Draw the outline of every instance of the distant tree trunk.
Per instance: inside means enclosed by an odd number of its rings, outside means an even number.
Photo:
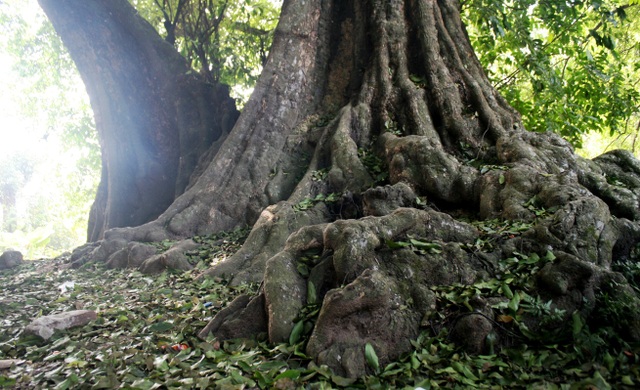
[[[238,114],[225,86],[208,84],[191,72],[185,60],[124,0],[102,1],[68,0],[41,0],[40,3],[68,48],[86,85],[94,112],[102,151],[102,174],[97,196],[90,214],[88,240],[94,241],[102,238],[106,230],[116,227],[137,226],[155,219],[185,190],[200,158],[214,145],[218,146],[231,128]]]
[[[3,193],[0,199],[0,229],[10,233],[15,232],[18,227],[18,219],[16,201],[16,193]]]
[[[266,331],[273,342],[286,342],[304,306],[317,302],[321,307],[307,346],[307,353],[343,375],[358,376],[371,371],[364,354],[365,344],[373,345],[382,366],[411,348],[410,339],[429,326],[430,315],[439,309],[433,286],[471,283],[501,276],[499,261],[518,253],[555,255],[537,274],[531,292],[570,314],[577,311],[588,318],[593,315],[597,290],[620,296],[638,307],[638,295],[610,270],[611,262],[630,257],[640,237],[640,163],[620,151],[590,162],[575,156],[569,144],[554,134],[530,134],[521,127],[519,116],[491,86],[472,50],[458,12],[458,2],[445,0],[285,0],[270,56],[251,99],[223,146],[199,179],[156,220],[135,228],[109,230],[102,245],[85,257],[117,265],[140,266],[143,271],[156,272],[168,266],[186,269],[190,266],[178,249],[194,247],[186,241],[164,254],[141,251],[141,243],[169,238],[181,239],[253,223],[253,229],[242,249],[231,258],[214,266],[207,274],[229,277],[233,282],[265,281],[260,295],[250,300],[245,297],[217,316],[201,335],[212,333],[222,339]],[[472,352],[485,352],[487,335],[502,332],[492,317],[492,297],[478,296],[468,302],[473,312],[451,325],[453,338]],[[482,245],[481,233],[470,221],[494,220],[517,221],[525,226],[513,234],[492,236],[490,245]],[[640,313],[629,311],[627,324],[640,325]],[[627,187],[609,183],[606,177],[615,177]],[[640,340],[640,332],[632,331],[630,337]]]

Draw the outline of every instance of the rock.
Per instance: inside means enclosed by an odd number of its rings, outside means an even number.
[[[26,360],[9,359],[5,359],[7,360],[0,360],[0,370],[5,369],[11,368],[14,365],[20,365],[26,362],[24,361]]]
[[[49,339],[53,335],[56,330],[65,330],[71,328],[85,325],[97,318],[96,312],[91,310],[76,310],[63,313],[40,317],[32,321],[25,329],[25,333],[38,336],[45,340]]]
[[[459,318],[452,329],[451,338],[458,344],[465,348],[465,351],[474,354],[478,354],[487,353],[489,348],[487,337],[493,330],[492,322],[484,316],[477,312],[473,312]]]
[[[15,267],[21,264],[23,260],[23,256],[21,252],[12,250],[4,252],[0,257],[0,269],[6,269]]]

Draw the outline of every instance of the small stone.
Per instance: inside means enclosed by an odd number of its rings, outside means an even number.
[[[469,313],[469,314],[460,318],[457,322],[452,331],[451,337],[469,353],[474,354],[487,353],[487,348],[486,338],[493,330],[492,323],[484,316],[479,313]]]
[[[6,269],[15,267],[21,264],[23,260],[23,256],[21,252],[12,250],[4,252],[0,257],[0,269]]]
[[[63,313],[40,317],[32,321],[25,329],[25,333],[32,334],[40,337],[44,340],[48,339],[53,335],[56,330],[65,330],[71,328],[85,325],[97,318],[96,312],[91,310],[76,310]]]
[[[24,363],[26,361],[24,360],[11,359],[7,359],[5,360],[0,360],[0,370],[5,369],[11,368],[14,365],[20,365]]]

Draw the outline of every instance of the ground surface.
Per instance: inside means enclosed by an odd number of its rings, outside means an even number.
[[[565,344],[543,345],[536,343],[514,350],[504,350],[481,356],[469,356],[455,347],[445,329],[427,331],[411,344],[416,348],[413,352],[386,367],[378,367],[375,351],[365,351],[372,375],[355,380],[339,377],[309,360],[303,352],[306,341],[303,330],[291,336],[292,344],[272,345],[257,341],[218,342],[214,340],[199,340],[196,335],[214,314],[239,294],[256,291],[259,286],[229,287],[220,280],[197,278],[212,261],[232,254],[244,239],[246,230],[222,237],[210,238],[198,253],[192,253],[196,270],[186,273],[166,273],[153,277],[130,270],[110,270],[99,264],[88,264],[78,270],[68,268],[64,257],[54,260],[28,261],[16,268],[0,272],[0,360],[17,359],[12,367],[0,370],[0,388],[93,389],[213,388],[230,389],[255,388],[433,388],[437,387],[464,388],[471,386],[491,388],[549,388],[584,389],[633,388],[640,383],[640,350],[629,345],[597,344],[603,335],[585,333],[586,324],[574,323],[574,337]],[[88,325],[57,334],[46,343],[24,337],[21,330],[34,318],[76,309],[90,309],[98,311],[98,319]],[[437,292],[442,300],[454,301],[465,295],[454,288]],[[442,305],[448,312],[441,315],[454,315],[450,305]],[[310,319],[314,314],[312,309],[304,314]],[[503,318],[505,328],[510,326],[507,319]]]

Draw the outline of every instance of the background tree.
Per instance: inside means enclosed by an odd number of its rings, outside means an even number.
[[[89,240],[99,239],[107,228],[122,226],[136,226],[153,219],[186,188],[193,173],[198,172],[208,164],[206,151],[227,132],[237,115],[226,89],[219,84],[223,69],[231,69],[236,81],[242,74],[246,81],[256,77],[244,64],[257,56],[246,56],[244,61],[221,68],[222,50],[219,38],[224,31],[222,23],[227,16],[230,2],[194,2],[177,3],[172,16],[169,2],[156,2],[165,16],[173,19],[166,23],[179,29],[181,39],[175,43],[183,46],[188,60],[200,70],[200,76],[191,74],[184,59],[166,45],[156,42],[152,48],[135,50],[125,47],[118,55],[123,65],[131,69],[128,73],[95,65],[93,57],[112,58],[111,47],[96,47],[90,37],[84,40],[87,50],[71,51],[83,77],[100,79],[103,84],[112,82],[111,87],[98,91],[88,91],[93,100],[105,103],[93,103],[97,119],[97,127],[102,138],[102,179],[89,221]],[[138,82],[155,83],[154,78],[175,79],[170,91],[154,91],[151,85],[135,86]],[[175,61],[164,69],[154,69],[150,66],[159,62],[155,56],[171,55]],[[260,32],[259,38],[265,42],[269,32],[252,27],[249,22],[242,25],[240,17],[233,26],[244,25],[250,33]],[[145,34],[153,34],[149,26],[137,20]],[[110,118],[115,115],[120,121],[100,123],[101,118]],[[165,96],[183,94],[182,98],[169,101]],[[197,116],[201,122],[196,128],[190,116]],[[192,103],[197,94],[204,100],[202,104]],[[154,99],[161,100],[160,108],[150,102]],[[207,155],[215,154],[218,142]],[[146,112],[148,119],[140,118],[140,112]],[[127,188],[136,188],[134,197]],[[113,127],[123,132],[104,130]],[[254,7],[261,10],[259,2]],[[107,30],[114,27],[104,25]],[[199,162],[201,169],[195,169]],[[81,69],[92,66],[91,70]]]
[[[213,143],[221,140],[235,120],[237,113],[225,87],[208,83],[191,73],[187,64],[167,43],[146,39],[150,35],[156,36],[155,31],[139,18],[131,15],[130,6],[123,2],[100,9],[91,4],[80,6],[73,12],[94,21],[96,25],[86,24],[85,34],[80,34],[75,25],[57,25],[84,80],[91,98],[102,150],[102,176],[96,199],[89,218],[89,241],[101,238],[105,230],[112,227],[139,225],[156,217],[186,188],[200,158],[211,148],[218,147]],[[120,16],[105,20],[101,16],[106,8]],[[102,39],[101,34],[106,34],[112,41]],[[56,21],[50,10],[49,17]]]
[[[33,172],[33,163],[25,155],[14,153],[3,156],[0,162],[0,171],[2,174],[0,177],[0,203],[2,219],[0,219],[2,230],[12,232],[18,228],[17,201],[18,193],[25,185],[29,180]]]
[[[5,38],[2,43],[4,52],[16,59],[13,72],[17,72],[15,83],[5,88],[22,91],[13,95],[14,100],[19,99],[19,112],[33,124],[29,134],[39,143],[49,143],[48,153],[53,153],[58,144],[62,149],[57,156],[65,155],[67,160],[74,159],[76,167],[73,173],[67,172],[71,167],[65,162],[60,168],[54,162],[60,160],[50,158],[47,166],[49,178],[39,172],[45,169],[45,165],[39,163],[36,178],[47,182],[46,186],[52,186],[47,207],[32,193],[23,193],[21,203],[34,221],[23,220],[28,215],[23,213],[22,228],[10,235],[5,234],[0,246],[20,248],[28,255],[38,257],[45,255],[41,244],[46,242],[50,249],[45,251],[49,257],[80,244],[83,237],[77,237],[78,226],[86,223],[88,213],[87,202],[94,198],[101,167],[98,139],[88,101],[82,100],[85,95],[84,86],[78,86],[75,66],[49,22],[29,8],[29,3],[6,2],[1,5],[0,16]],[[235,44],[236,49],[245,45],[247,50],[238,51],[237,57],[230,53],[231,44],[221,45],[226,56],[222,58],[223,68],[220,72],[236,90],[234,94],[239,104],[246,100],[248,91],[254,83],[272,33],[258,28],[263,27],[272,31],[276,21],[274,6],[269,3],[262,4],[256,2],[240,8],[235,2],[226,8],[235,21],[233,25],[248,31],[262,44],[254,49],[251,38]],[[157,17],[159,2],[139,2],[138,9],[154,23],[163,20]],[[248,35],[235,27],[233,31],[227,31],[231,23],[223,23],[219,33],[225,36],[231,34]],[[4,104],[7,112],[16,112],[12,105]],[[50,180],[54,176],[60,178],[60,183],[51,184]],[[60,204],[53,195],[66,197]],[[208,48],[208,56],[219,52]],[[184,46],[184,39],[179,37],[178,45]],[[59,203],[61,210],[54,210],[53,205]],[[50,235],[51,241],[41,239]],[[37,232],[28,229],[46,229]],[[197,62],[187,60],[195,66]]]
[[[203,329],[203,338],[211,332],[221,339],[267,332],[270,341],[280,342],[308,330],[310,334],[306,352],[343,375],[358,376],[394,359],[411,348],[410,340],[431,322],[441,303],[433,288],[502,280],[510,275],[506,259],[524,259],[534,265],[535,278],[510,294],[502,287],[469,297],[465,307],[472,310],[452,323],[440,317],[438,325],[451,327],[452,337],[472,352],[483,352],[489,339],[494,348],[514,342],[491,315],[501,301],[527,334],[561,329],[570,317],[585,318],[594,324],[609,322],[596,297],[600,294],[628,303],[629,310],[617,313],[613,329],[631,340],[639,341],[640,303],[637,291],[611,270],[617,262],[633,259],[640,234],[638,202],[640,165],[628,152],[614,152],[590,162],[574,155],[571,146],[557,135],[530,133],[523,128],[519,115],[492,87],[472,49],[459,15],[459,4],[452,1],[317,1],[285,1],[269,58],[253,94],[232,130],[201,176],[155,220],[137,227],[108,230],[96,248],[82,247],[73,257],[77,265],[89,259],[104,261],[110,266],[136,266],[149,273],[167,268],[192,269],[184,252],[198,246],[188,237],[219,232],[247,224],[254,225],[241,251],[223,262],[212,264],[206,275],[228,277],[232,283],[264,281],[259,297],[240,297]],[[130,33],[140,38],[139,47],[154,47],[164,41],[156,34],[135,35],[135,25],[147,32],[126,2],[39,0],[71,51],[87,52],[105,40],[127,48]],[[518,307],[524,296],[552,304],[559,315],[544,322]],[[145,87],[165,98],[165,103],[151,95],[148,104],[174,104],[176,96],[165,91],[169,78],[162,77]],[[166,239],[185,240],[159,255],[152,243]],[[482,235],[495,219],[509,234]],[[105,81],[85,77],[91,95]],[[317,318],[303,315],[312,306],[320,307]],[[159,66],[173,60],[167,55],[154,57]],[[87,56],[87,69],[96,67]],[[79,41],[76,33],[91,39]],[[103,60],[115,51],[105,51]]]

